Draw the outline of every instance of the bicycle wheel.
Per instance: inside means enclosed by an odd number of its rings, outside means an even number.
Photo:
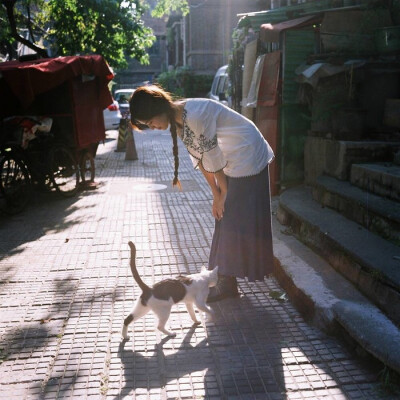
[[[28,171],[23,162],[17,159],[11,154],[6,154],[0,161],[0,191],[6,202],[6,212],[12,214],[18,213],[24,209],[30,201],[31,187],[30,177]]]
[[[67,148],[63,146],[58,146],[51,149],[49,154],[50,170],[50,177],[57,191],[65,197],[70,197],[75,195],[78,191],[79,175],[79,170],[73,153]]]
[[[93,155],[89,151],[85,151],[83,155],[82,156],[80,163],[80,169],[81,179],[83,183],[88,182],[94,182],[95,172],[95,163]]]

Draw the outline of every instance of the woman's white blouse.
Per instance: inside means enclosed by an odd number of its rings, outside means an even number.
[[[214,100],[208,99],[188,99],[185,104],[183,114],[183,127],[182,140],[189,153],[195,168],[201,163],[204,169],[209,172],[215,172],[223,170],[226,175],[232,177],[242,177],[255,175],[262,171],[274,158],[274,154],[270,146],[257,128],[254,123],[235,111]]]

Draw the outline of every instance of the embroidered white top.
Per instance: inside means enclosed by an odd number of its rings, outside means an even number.
[[[187,99],[183,111],[183,125],[182,140],[189,153],[195,168],[201,163],[206,171],[215,172],[223,170],[228,177],[243,177],[255,175],[262,171],[274,158],[274,154],[271,148],[254,123],[235,111],[216,101],[209,99]]]

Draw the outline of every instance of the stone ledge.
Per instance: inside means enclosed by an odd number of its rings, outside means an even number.
[[[323,207],[312,199],[311,188],[297,187],[288,190],[281,194],[278,213],[279,221],[285,225],[289,225],[294,234],[304,243],[316,251],[331,265],[371,300],[376,304],[393,320],[400,324],[400,311],[398,305],[400,301],[400,272],[398,256],[400,256],[400,248],[372,233],[334,211]]]
[[[396,142],[360,141],[351,141],[335,140],[310,136],[306,138],[304,151],[305,171],[305,184],[315,184],[317,178],[323,173],[341,180],[349,180],[352,164],[380,161],[392,161],[394,155],[400,148],[400,143]]]
[[[275,274],[280,284],[287,292],[293,302],[305,316],[312,320],[316,325],[332,334],[342,335],[344,330],[346,335],[354,341],[369,354],[376,358],[398,373],[400,372],[399,352],[400,346],[400,332],[398,327],[372,302],[366,297],[346,278],[332,267],[326,260],[316,253],[309,247],[319,250],[316,241],[307,241],[307,246],[300,241],[294,235],[302,225],[301,219],[314,216],[321,222],[321,227],[327,228],[327,224],[330,219],[325,212],[332,215],[338,215],[332,211],[321,208],[311,197],[311,192],[309,188],[300,187],[287,190],[281,195],[277,207],[277,217],[273,217],[275,265]],[[397,308],[400,300],[398,291],[388,288],[396,298],[386,299]],[[335,237],[335,232],[323,230],[322,235]],[[366,242],[359,249],[368,251],[370,242]],[[339,227],[345,218],[340,216],[335,224]],[[387,253],[377,253],[375,259]],[[314,219],[310,224],[318,224]],[[350,229],[350,235],[355,234]],[[344,242],[349,238],[344,237]]]
[[[392,242],[397,245],[400,244],[400,206],[399,202],[395,201],[373,194],[354,186],[348,182],[340,181],[334,178],[326,176],[320,176],[317,180],[316,185],[313,190],[313,198],[321,204],[331,208],[339,212],[347,218],[356,222],[370,231],[375,233]]]
[[[278,204],[272,205],[277,212],[277,217],[273,216],[273,227],[275,266],[274,273],[280,284],[288,294],[291,300],[302,313],[317,326],[331,334],[341,336],[345,333],[345,338],[353,340],[366,352],[382,362],[396,372],[400,372],[399,352],[400,346],[400,329],[344,277],[319,255],[296,238],[293,234],[291,227],[281,225],[279,221],[288,214]],[[302,198],[297,197],[298,204],[302,204]],[[300,192],[296,191],[293,193],[294,197]],[[311,196],[309,190],[307,195]]]
[[[372,164],[352,164],[351,171],[350,182],[360,188],[381,196],[389,198],[393,200],[400,201],[400,166],[389,163],[376,163]]]

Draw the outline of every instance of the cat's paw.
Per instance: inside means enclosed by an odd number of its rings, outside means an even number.
[[[170,337],[176,337],[177,334],[174,332],[168,332],[167,336],[168,335]]]

